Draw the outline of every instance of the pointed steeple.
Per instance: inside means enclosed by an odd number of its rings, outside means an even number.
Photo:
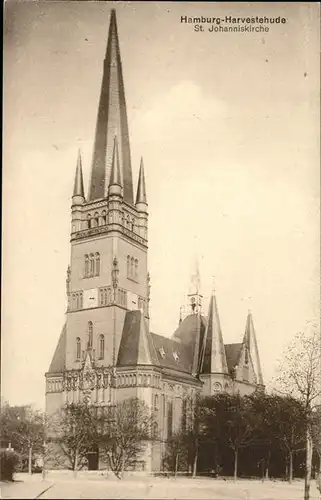
[[[141,159],[138,182],[137,189],[136,201],[136,205],[140,204],[144,204],[147,205],[147,201],[146,188],[144,170],[143,158],[141,158]]]
[[[104,61],[103,76],[99,104],[96,128],[94,149],[90,182],[89,195],[89,200],[95,200],[107,196],[112,165],[113,147],[114,138],[117,134],[119,147],[119,159],[121,175],[124,193],[124,200],[133,205],[133,191],[131,161],[128,125],[122,67],[119,45],[115,10],[113,9],[111,14],[107,47],[106,56]]]
[[[263,385],[263,379],[261,367],[257,342],[252,315],[251,311],[249,309],[248,313],[246,325],[245,332],[243,340],[243,345],[245,344],[248,348],[253,365],[258,384]]]
[[[228,369],[227,364],[225,350],[218,312],[216,297],[213,291],[210,301],[207,322],[207,326],[204,338],[203,351],[200,361],[200,370],[204,373],[228,373]]]
[[[83,179],[82,166],[81,153],[79,149],[78,154],[78,156],[76,169],[73,194],[73,199],[74,204],[79,203],[83,203],[84,201],[84,192]],[[78,199],[74,199],[76,197]]]

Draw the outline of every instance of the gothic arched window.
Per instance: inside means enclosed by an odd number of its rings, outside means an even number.
[[[90,229],[92,226],[92,218],[91,214],[88,214],[87,218],[88,220],[88,228]]]
[[[155,410],[158,410],[158,396],[156,393],[154,400],[154,406]]]
[[[97,211],[94,215],[94,225],[95,227],[99,226],[99,215]]]
[[[90,265],[90,276],[93,276],[94,274],[95,263],[94,260],[94,255],[92,254],[91,253],[89,257]]]
[[[103,210],[102,213],[102,224],[105,225],[107,224],[107,215],[105,210]]]
[[[89,276],[89,258],[87,254],[85,256],[85,269],[84,273],[85,277]]]
[[[90,320],[88,323],[88,348],[92,348],[93,342],[93,324]]]
[[[99,276],[100,272],[100,254],[97,252],[95,255],[95,276]]]
[[[76,359],[77,361],[80,360],[81,356],[81,342],[79,337],[77,337],[76,340]]]
[[[99,338],[99,358],[101,359],[105,358],[104,357],[105,341],[104,336],[102,333]]]

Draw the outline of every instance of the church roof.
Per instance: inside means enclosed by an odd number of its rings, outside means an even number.
[[[191,314],[184,319],[179,325],[179,326],[174,333],[172,337],[174,341],[175,340],[180,343],[184,343],[186,345],[191,343],[195,343],[196,336],[199,327],[198,322],[198,314]],[[201,338],[204,335],[206,326],[206,319],[204,316],[200,316],[201,324]]]
[[[55,351],[49,368],[48,373],[60,373],[64,371],[66,366],[65,362],[66,342],[66,324],[64,324],[62,331],[59,338],[57,346]]]
[[[180,343],[170,338],[159,335],[155,333],[151,333],[152,340],[155,347],[156,352],[159,366],[180,371],[185,372],[190,374],[192,372],[193,356],[193,351],[190,347]]]
[[[228,367],[229,372],[237,365],[240,355],[243,344],[244,343],[234,343],[230,344],[225,344],[225,349],[226,359]]]
[[[120,366],[145,365],[157,365],[157,357],[154,346],[149,333],[147,324],[142,312],[137,310],[138,311],[130,311],[126,313],[118,355],[117,365]]]

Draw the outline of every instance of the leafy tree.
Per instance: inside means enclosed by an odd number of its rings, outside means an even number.
[[[301,450],[304,444],[305,411],[301,403],[297,400],[290,396],[285,396],[261,394],[257,393],[252,396],[252,410],[256,416],[259,416],[260,426],[258,434],[258,443],[265,448],[266,452],[263,462],[265,465],[266,476],[268,476],[268,470],[271,454],[281,450],[287,458],[287,477],[291,483],[293,476],[293,459],[294,453]]]
[[[237,480],[238,468],[238,459],[239,451],[254,444],[258,439],[258,431],[260,427],[258,416],[253,413],[252,408],[252,399],[246,396],[242,398],[240,395],[219,394],[214,396],[206,398],[203,403],[202,420],[202,427],[205,439],[214,444],[218,445],[220,449],[227,447],[233,452],[234,462],[234,479]]]
[[[186,437],[186,433],[181,432],[176,433],[167,441],[165,454],[163,458],[163,465],[165,470],[177,473],[177,471],[187,471],[189,463],[188,450],[188,446]]]
[[[11,445],[21,456],[22,460],[28,462],[29,475],[32,473],[32,465],[34,454],[42,451],[44,436],[44,416],[42,412],[35,410],[30,406],[11,406],[7,403],[2,406],[0,415],[1,437],[1,441],[5,441]]]
[[[321,354],[321,350],[320,333],[315,325],[310,330],[304,333],[301,332],[296,335],[285,351],[282,362],[279,369],[279,375],[277,380],[279,391],[284,394],[293,396],[302,403],[305,413],[306,424],[305,425],[306,441],[305,476],[304,499],[309,500],[313,448],[312,437],[313,408],[321,394],[320,362]]]
[[[152,439],[153,416],[145,403],[141,400],[137,398],[132,398],[119,402],[109,408],[109,410],[100,420],[100,453],[116,476],[117,478],[122,479],[125,468],[134,467],[146,446],[146,441]]]

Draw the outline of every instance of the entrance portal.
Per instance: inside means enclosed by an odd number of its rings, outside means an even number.
[[[95,448],[87,454],[88,466],[88,470],[98,470],[99,464],[99,451],[97,446],[96,448]]]

